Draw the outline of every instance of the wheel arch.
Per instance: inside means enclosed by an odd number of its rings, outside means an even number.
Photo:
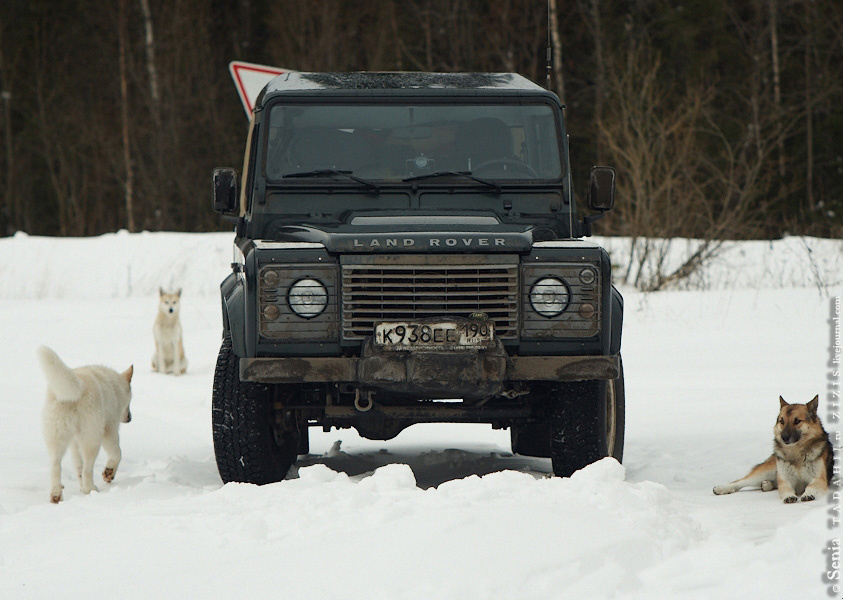
[[[231,273],[221,284],[221,295],[223,330],[223,337],[230,336],[233,353],[239,357],[247,357],[246,342],[245,301],[245,285],[242,279]]]
[[[623,311],[624,305],[623,298],[619,291],[612,285],[611,312],[611,330],[609,352],[610,356],[615,356],[619,354],[621,350],[622,333],[623,323]]]

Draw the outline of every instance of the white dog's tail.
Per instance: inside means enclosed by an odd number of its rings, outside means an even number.
[[[42,368],[46,376],[49,388],[59,402],[75,402],[81,398],[84,387],[82,382],[72,370],[64,364],[55,352],[46,346],[42,346],[37,349]]]

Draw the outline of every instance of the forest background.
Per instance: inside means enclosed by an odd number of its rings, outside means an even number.
[[[226,66],[232,59],[313,71],[401,70],[518,72],[543,85],[547,80],[566,106],[576,190],[581,198],[590,165],[609,164],[618,169],[618,202],[612,217],[597,224],[600,234],[663,238],[684,237],[708,240],[775,238],[789,233],[843,238],[843,3],[838,0],[549,0],[91,0],[7,0],[0,5],[0,234],[88,236],[116,230],[213,231],[225,226],[211,209],[211,170],[217,166],[241,166],[247,123]],[[547,70],[546,51],[553,46],[553,68]]]

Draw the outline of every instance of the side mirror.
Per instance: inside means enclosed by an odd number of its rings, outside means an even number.
[[[213,204],[214,210],[223,213],[232,212],[236,210],[238,206],[239,196],[239,188],[237,174],[232,168],[215,168],[213,172],[213,185],[214,189]]]
[[[600,166],[596,166],[591,169],[588,188],[587,199],[587,205],[589,209],[597,211],[604,212],[612,209],[614,205],[615,183],[615,171],[613,167]]]

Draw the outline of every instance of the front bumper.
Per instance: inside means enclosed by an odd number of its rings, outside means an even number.
[[[449,352],[428,352],[378,351],[369,341],[360,357],[276,357],[240,359],[240,378],[244,381],[293,384],[306,383],[349,383],[362,388],[443,398],[456,397],[485,397],[501,393],[506,382],[533,381],[570,381],[618,378],[619,372],[619,356],[508,356],[500,342],[488,350]]]

